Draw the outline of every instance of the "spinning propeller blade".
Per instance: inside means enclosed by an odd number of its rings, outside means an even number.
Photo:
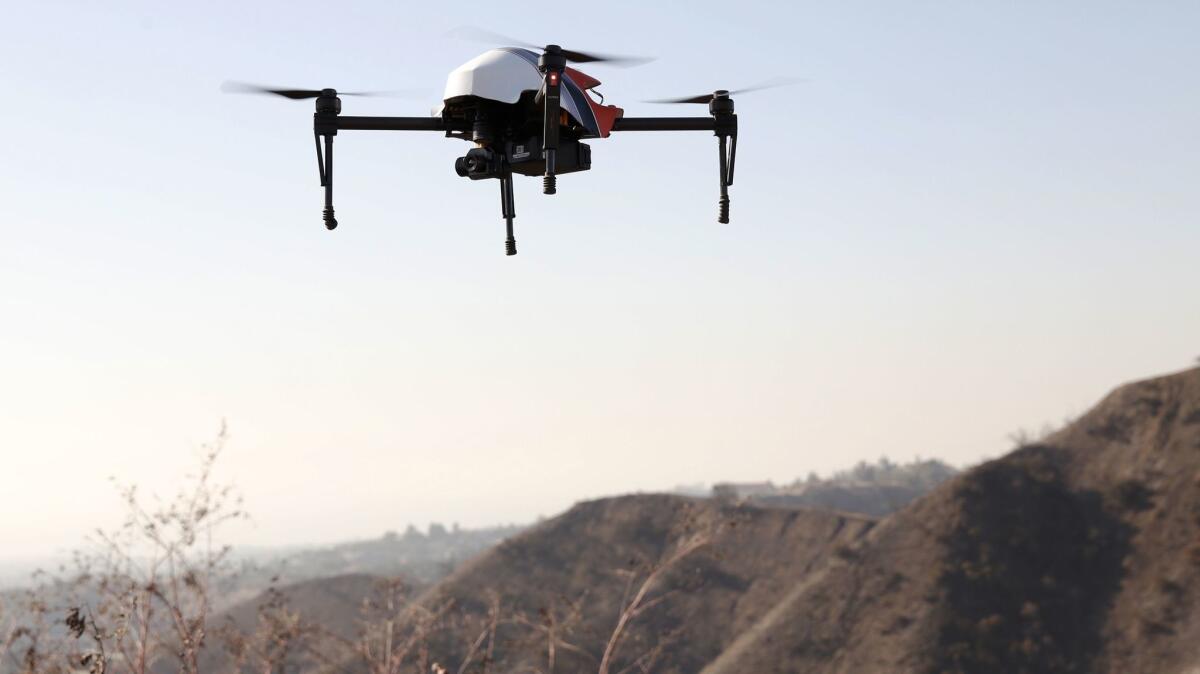
[[[462,26],[451,31],[446,35],[461,39],[488,44],[523,47],[540,53],[544,47],[473,26]],[[644,64],[654,60],[654,58],[616,55],[591,52],[584,52],[566,49],[560,51],[568,61],[575,63],[605,63],[611,65],[628,67]]]
[[[314,99],[322,95],[323,90],[276,88],[240,82],[228,81],[221,84],[221,91],[228,93],[253,94],[271,94],[294,100]],[[377,96],[410,97],[422,94],[422,90],[411,89],[407,90],[352,92],[337,91],[337,96]]]
[[[724,91],[730,96],[795,84],[805,80],[797,78],[775,78],[754,86],[736,90]],[[714,92],[698,96],[678,98],[649,100],[643,102],[661,104],[708,104],[714,97]]]

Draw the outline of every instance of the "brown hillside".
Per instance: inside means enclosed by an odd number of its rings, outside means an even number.
[[[584,502],[566,513],[504,543],[454,573],[423,598],[422,604],[433,607],[453,600],[457,612],[476,617],[476,626],[487,612],[493,591],[498,594],[501,622],[497,633],[494,671],[546,671],[549,624],[556,630],[556,672],[596,671],[618,619],[624,597],[632,597],[655,563],[670,557],[682,541],[709,540],[663,573],[643,602],[650,607],[632,620],[612,659],[612,672],[619,672],[645,654],[658,653],[653,672],[695,672],[722,651],[736,635],[760,620],[782,593],[799,582],[832,551],[853,544],[875,525],[871,518],[807,510],[769,509],[664,495],[639,495]],[[435,645],[434,656],[455,669],[474,632],[442,634]]]
[[[1200,369],[1122,386],[1080,419],[1037,446],[1026,447],[957,478],[876,526],[852,552],[837,557],[792,588],[776,607],[743,634],[703,671],[709,674],[788,672],[1165,672],[1190,672],[1200,665],[1200,611],[1200,376]]]
[[[376,591],[381,579],[367,574],[345,574],[336,576],[304,581],[269,590],[250,600],[240,602],[213,617],[210,637],[206,641],[201,653],[201,670],[207,672],[221,672],[233,669],[229,651],[230,645],[227,637],[232,629],[244,635],[259,634],[265,637],[267,633],[262,624],[263,615],[273,600],[288,610],[297,612],[306,624],[316,625],[332,634],[345,639],[354,638],[362,602]],[[319,668],[319,662],[303,651],[289,655],[288,664],[292,671],[311,671]],[[175,663],[168,658],[158,662],[153,671],[159,674],[176,671]],[[308,641],[317,646],[318,642],[310,637]],[[253,667],[243,667],[244,671],[253,671]]]
[[[352,637],[363,600],[372,595],[381,581],[379,577],[366,574],[345,574],[336,576],[304,581],[283,586],[278,591],[286,608],[299,612],[308,621],[325,627],[344,637]],[[231,622],[245,631],[252,630],[259,615],[260,608],[268,599],[268,594],[263,594],[253,600],[240,603],[214,618],[217,625]]]

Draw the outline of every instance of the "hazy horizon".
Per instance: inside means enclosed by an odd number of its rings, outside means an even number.
[[[231,438],[218,475],[240,487],[256,526],[237,530],[234,542],[271,545],[367,538],[409,523],[516,524],[555,514],[579,499],[700,482],[792,479],[877,459],[939,458],[959,466],[1007,451],[1009,433],[1078,415],[1118,384],[1190,366],[1200,354],[1199,208],[1200,6],[1193,3],[856,3],[852,5],[693,2],[681,26],[675,8],[628,2],[577,8],[526,4],[489,23],[495,5],[469,2],[453,16],[435,5],[220,2],[194,6],[29,3],[13,8],[0,33],[12,102],[0,113],[10,131],[0,168],[8,226],[0,254],[0,537],[5,556],[39,556],[75,546],[93,528],[119,523],[120,504],[108,477],[170,495],[225,419]],[[642,68],[582,67],[629,116],[703,113],[637,102],[795,75],[807,82],[737,98],[740,135],[731,225],[716,224],[716,142],[706,134],[629,134],[592,142],[593,170],[560,178],[558,196],[542,197],[536,179],[516,182],[518,257],[505,258],[496,184],[459,179],[451,166],[469,145],[426,133],[343,132],[337,139],[338,231],[323,229],[309,103],[219,93],[223,80],[351,90],[429,88],[424,99],[344,99],[345,114],[428,115],[450,70],[487,48],[444,34],[467,21],[535,42],[658,58]]]

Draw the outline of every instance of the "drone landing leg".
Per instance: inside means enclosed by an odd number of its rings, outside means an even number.
[[[324,223],[328,230],[334,230],[338,224],[334,214],[334,210],[332,202],[333,176],[333,135],[325,135],[325,145],[324,162],[322,174],[322,183],[325,189],[325,204],[323,214]]]
[[[718,222],[722,224],[729,224],[729,212],[730,200],[728,194],[728,187],[731,183],[731,165],[727,158],[727,138],[723,136],[718,136],[719,148],[720,176],[720,188],[719,211]]]
[[[538,67],[543,76],[543,152],[545,163],[543,182],[543,194],[550,195],[556,194],[556,155],[559,139],[561,100],[561,81],[567,61],[560,47],[556,45],[547,45],[539,60]]]
[[[515,216],[515,204],[513,194],[513,183],[511,170],[505,170],[500,178],[502,214],[506,222],[506,255],[512,256],[517,254],[513,225],[513,220]]]

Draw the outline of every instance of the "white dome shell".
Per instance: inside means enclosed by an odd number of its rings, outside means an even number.
[[[517,103],[523,91],[540,89],[542,82],[536,63],[536,55],[526,50],[510,49],[492,49],[474,58],[455,69],[448,76],[443,98],[444,102],[460,96],[473,96],[509,104]],[[531,64],[530,57],[534,59]]]

